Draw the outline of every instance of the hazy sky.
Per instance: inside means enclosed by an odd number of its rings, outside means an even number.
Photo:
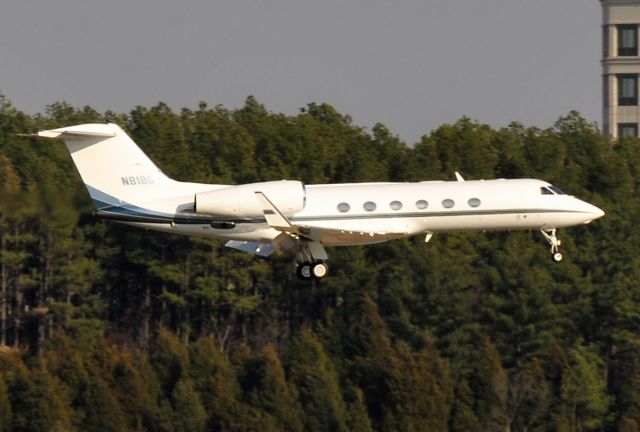
[[[516,120],[528,126],[550,127],[562,115],[576,108],[590,121],[600,121],[601,6],[598,0],[265,0],[202,1],[188,0],[55,0],[0,0],[0,90],[17,108],[30,113],[42,112],[47,104],[64,100],[75,106],[88,105],[100,111],[127,112],[137,105],[150,106],[162,100],[175,109],[196,108],[199,100],[233,109],[242,106],[247,95],[253,95],[271,111],[295,114],[310,102],[327,102],[342,113],[351,115],[355,124],[370,127],[379,121],[410,144],[442,123],[452,122],[465,115],[498,128]]]

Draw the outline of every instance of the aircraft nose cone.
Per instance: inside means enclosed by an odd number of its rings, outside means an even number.
[[[587,204],[588,208],[587,207],[587,212],[589,215],[589,219],[584,223],[589,223],[594,220],[603,217],[606,213],[601,209],[593,205],[589,204]]]

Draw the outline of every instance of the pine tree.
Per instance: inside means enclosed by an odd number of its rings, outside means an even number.
[[[304,329],[296,336],[289,347],[286,357],[286,370],[290,381],[297,390],[299,400],[303,411],[302,420],[305,431],[339,431],[346,430],[346,419],[344,402],[339,387],[338,376],[330,359],[327,355],[321,343],[311,331]]]
[[[34,388],[40,400],[39,400],[33,413],[33,418],[32,427],[36,430],[73,430],[72,421],[74,413],[72,409],[67,389],[56,378],[51,376],[44,368],[38,368],[33,374]]]
[[[563,420],[573,430],[596,430],[603,425],[608,407],[611,402],[610,398],[606,393],[606,383],[599,370],[600,360],[594,353],[587,348],[581,346],[570,351],[570,365],[563,374],[561,393],[561,409]]]
[[[453,390],[446,363],[440,358],[434,347],[426,347],[415,357],[405,344],[399,344],[394,357],[390,359],[385,369],[387,374],[385,378],[389,391],[384,407],[383,421],[384,429],[414,431],[424,430],[437,431],[447,431]]]
[[[180,379],[188,370],[189,358],[188,351],[173,333],[166,328],[162,328],[159,333],[151,354],[151,362],[160,382],[166,396],[170,396],[176,384]]]
[[[486,336],[481,336],[476,362],[469,384],[475,399],[475,413],[483,431],[500,432],[506,430],[508,423],[506,411],[507,389],[507,376],[501,364],[500,355],[494,346]]]
[[[255,407],[269,413],[277,419],[280,425],[279,429],[287,431],[303,431],[301,420],[301,411],[293,391],[285,379],[285,374],[277,354],[271,345],[266,345],[258,356],[246,361],[242,381],[242,385],[247,396],[248,402]]]
[[[249,410],[244,410],[239,401],[240,389],[236,375],[228,360],[218,348],[213,338],[209,337],[201,337],[189,346],[191,366],[189,370],[189,376],[192,380],[196,390],[200,396],[205,410],[209,416],[208,428],[217,431],[224,431],[232,429],[245,422]]]
[[[454,395],[454,401],[452,407],[449,423],[449,430],[452,432],[481,432],[482,428],[478,419],[474,412],[474,408],[475,402],[467,381],[463,376],[457,380]]]
[[[633,432],[640,431],[640,356],[633,350],[628,350],[617,353],[610,365],[610,370],[609,385],[618,394],[619,417],[617,420],[618,430],[626,432]]]
[[[373,432],[373,427],[367,411],[364,394],[361,389],[352,386],[347,389],[346,395],[347,409],[347,429],[352,432]]]
[[[172,400],[174,409],[175,423],[175,432],[197,432],[204,431],[208,417],[197,392],[195,391],[193,383],[189,378],[179,380],[175,387],[172,396]]]
[[[390,368],[399,366],[396,356],[387,333],[387,328],[378,311],[377,304],[366,294],[360,298],[357,313],[353,315],[353,320],[350,324],[348,345],[354,356],[354,377],[357,384],[364,393],[367,405],[367,409],[375,427],[381,427],[386,410],[391,408],[389,399],[390,395]]]
[[[8,388],[3,379],[2,374],[0,374],[0,432],[10,432],[11,428],[12,418],[12,411],[11,404],[9,398]]]
[[[519,371],[511,375],[508,384],[509,389],[508,393],[507,412],[509,419],[510,429],[515,430],[531,430],[541,426],[549,419],[549,410],[552,400],[552,393],[539,360],[533,359]]]
[[[157,408],[157,399],[160,393],[157,384],[157,377],[148,375],[153,372],[144,369],[149,365],[140,365],[140,361],[136,361],[136,357],[140,357],[140,354],[130,352],[122,346],[115,354],[110,368],[111,374],[111,386],[128,422],[129,427],[133,430],[139,430],[152,427],[154,423],[154,418]]]
[[[91,375],[87,386],[82,393],[80,407],[83,414],[79,427],[79,430],[90,432],[111,432],[126,431],[130,430],[127,424],[126,418],[122,408],[109,386],[98,375]]]

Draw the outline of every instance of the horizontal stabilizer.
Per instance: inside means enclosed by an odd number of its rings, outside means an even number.
[[[62,128],[51,130],[47,130],[38,132],[37,136],[46,138],[71,137],[77,136],[78,137],[103,137],[107,138],[116,136],[116,132],[109,124],[86,124],[82,125]]]

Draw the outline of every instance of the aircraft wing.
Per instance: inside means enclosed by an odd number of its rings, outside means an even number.
[[[256,241],[246,241],[232,240],[227,242],[225,246],[244,252],[259,256],[266,257],[277,251],[303,247],[310,249],[313,257],[317,259],[328,259],[322,243],[327,242],[331,244],[352,244],[371,243],[381,242],[393,238],[397,238],[406,235],[406,231],[390,229],[383,231],[376,231],[359,229],[355,230],[346,227],[342,228],[336,228],[298,224],[291,221],[275,206],[263,192],[256,191],[255,194],[261,204],[263,213],[267,224],[281,233],[272,240]]]

